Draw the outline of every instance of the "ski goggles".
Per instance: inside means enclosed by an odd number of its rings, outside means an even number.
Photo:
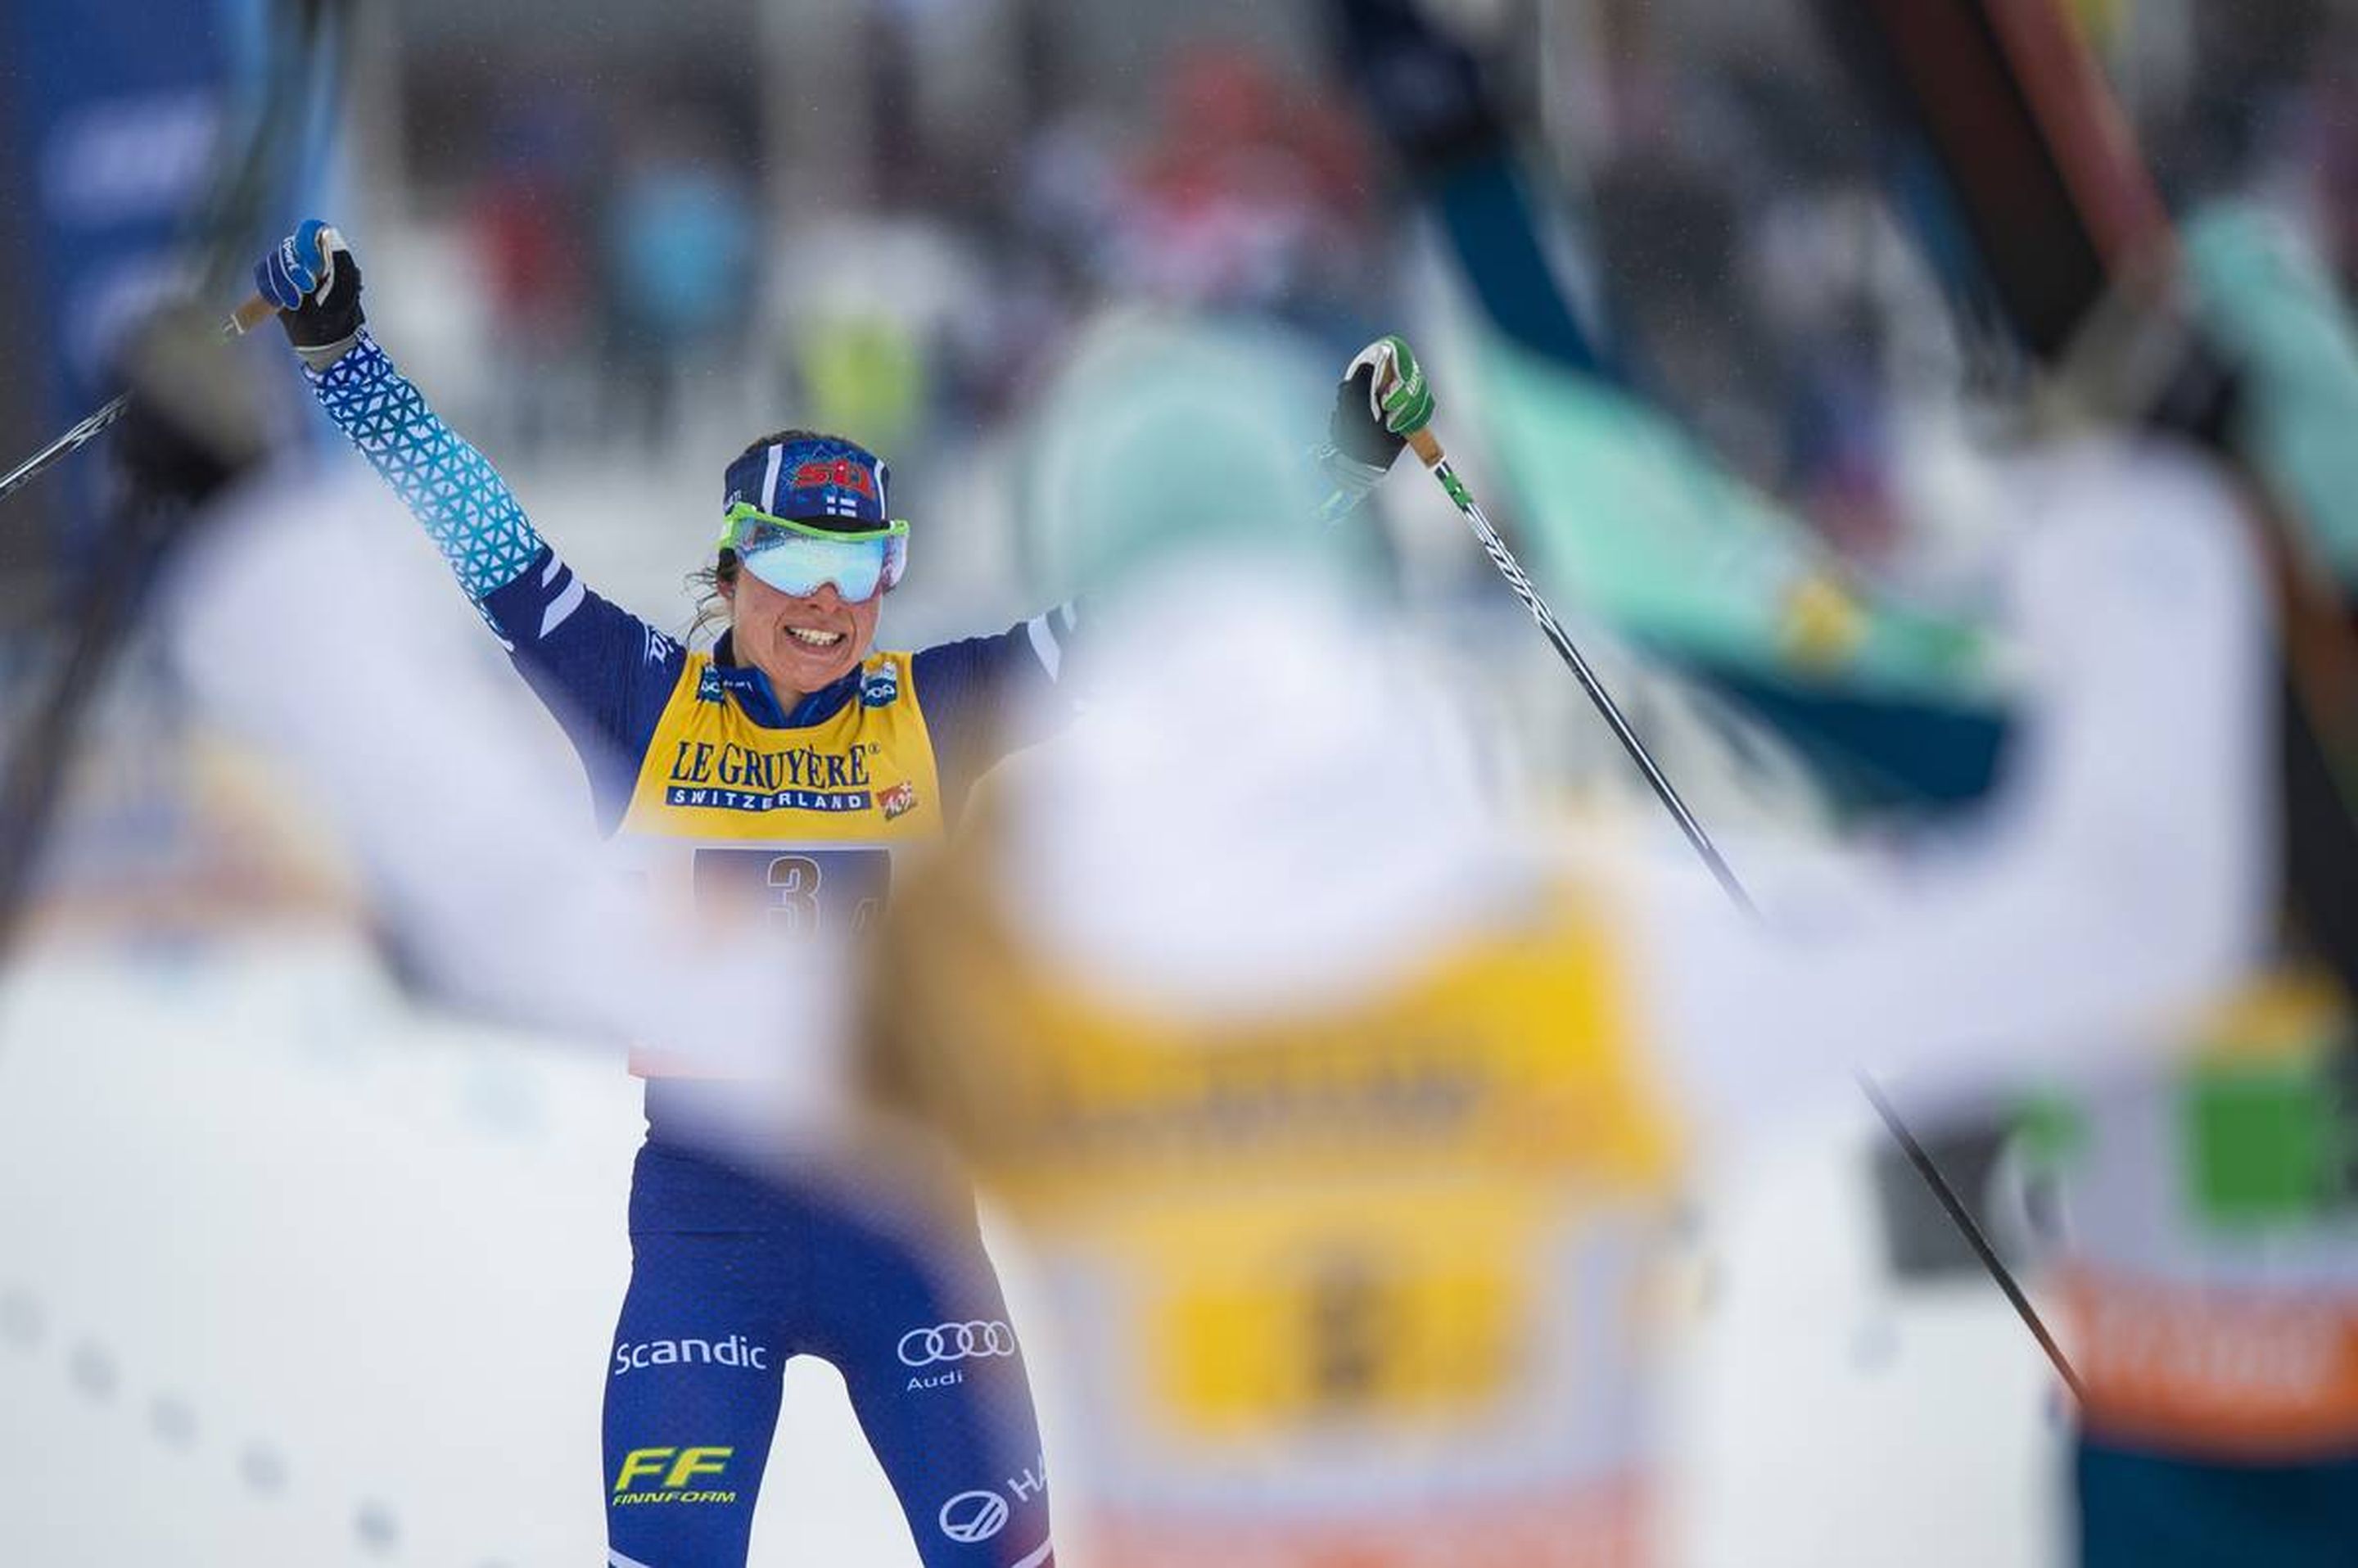
[[[860,603],[898,585],[905,568],[909,525],[905,520],[892,520],[879,527],[849,532],[773,515],[741,501],[728,509],[719,547],[735,552],[741,566],[772,588],[796,597],[811,595],[822,585],[831,583],[844,600]]]

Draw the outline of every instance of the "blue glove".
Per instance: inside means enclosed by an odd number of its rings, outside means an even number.
[[[317,369],[341,356],[356,339],[365,319],[360,305],[361,277],[359,266],[339,232],[318,219],[307,220],[256,263],[254,275],[257,290],[276,309],[290,343]]]

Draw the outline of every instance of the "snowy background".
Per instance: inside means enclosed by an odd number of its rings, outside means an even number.
[[[418,1013],[353,944],[330,935],[210,955],[66,943],[45,949],[0,989],[0,1188],[13,1195],[0,1288],[0,1463],[18,1560],[55,1563],[235,1563],[258,1568],[351,1563],[504,1568],[597,1562],[603,1549],[598,1413],[613,1316],[628,1273],[622,1208],[639,1127],[635,1086],[613,1062]],[[1703,1303],[1679,1350],[1677,1515],[1693,1568],[1974,1568],[2048,1561],[2062,1474],[2050,1375],[1995,1292],[1969,1281],[1898,1295],[1882,1276],[1863,1163],[1864,1117],[1797,1134],[1715,1180],[1692,1269]],[[910,1561],[908,1533],[831,1370],[806,1358],[789,1367],[785,1413],[762,1497],[753,1562],[891,1566]],[[1054,1340],[1033,1341],[1052,1467],[1086,1463],[1058,1443]],[[1035,1333],[1020,1249],[998,1241],[1016,1322]]]

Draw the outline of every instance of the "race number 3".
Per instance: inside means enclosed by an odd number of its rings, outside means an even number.
[[[797,936],[815,935],[819,927],[819,892],[824,873],[816,860],[805,855],[778,856],[768,865],[767,884],[775,891],[775,903],[771,913],[786,925],[790,935]]]
[[[890,881],[890,852],[879,848],[782,850],[772,847],[699,847],[694,866],[698,906],[708,912],[760,914],[792,937],[865,933],[882,906]]]

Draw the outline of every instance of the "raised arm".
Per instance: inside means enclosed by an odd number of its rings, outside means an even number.
[[[359,264],[336,229],[308,219],[255,266],[260,293],[281,311],[281,319],[321,407],[417,518],[479,611],[493,592],[522,576],[546,547],[509,488],[483,455],[443,422],[365,330]],[[513,644],[504,628],[492,628]]]
[[[2120,1056],[2159,1048],[2247,968],[2267,930],[2271,690],[2266,674],[2266,593],[2239,502],[2224,481],[2183,452],[2090,445],[2044,460],[2016,477],[2010,498],[2028,524],[2014,599],[2034,699],[1989,820],[1969,838],[1904,862],[1864,861],[1840,894],[1766,925],[1739,917],[1700,876],[1646,877],[1642,929],[1653,998],[1696,1098],[1726,1121],[1759,1121],[1796,1099],[1836,1091],[1853,1065],[1906,1073],[1912,1095],[1970,1095],[2051,1075],[2098,1072]]]
[[[679,643],[590,590],[538,535],[511,490],[485,457],[441,419],[365,330],[360,266],[337,230],[310,219],[274,248],[254,268],[258,288],[275,307],[322,408],[417,519],[484,620],[514,656],[520,671],[564,726],[588,770],[602,819],[618,820],[638,758],[686,660]]]

